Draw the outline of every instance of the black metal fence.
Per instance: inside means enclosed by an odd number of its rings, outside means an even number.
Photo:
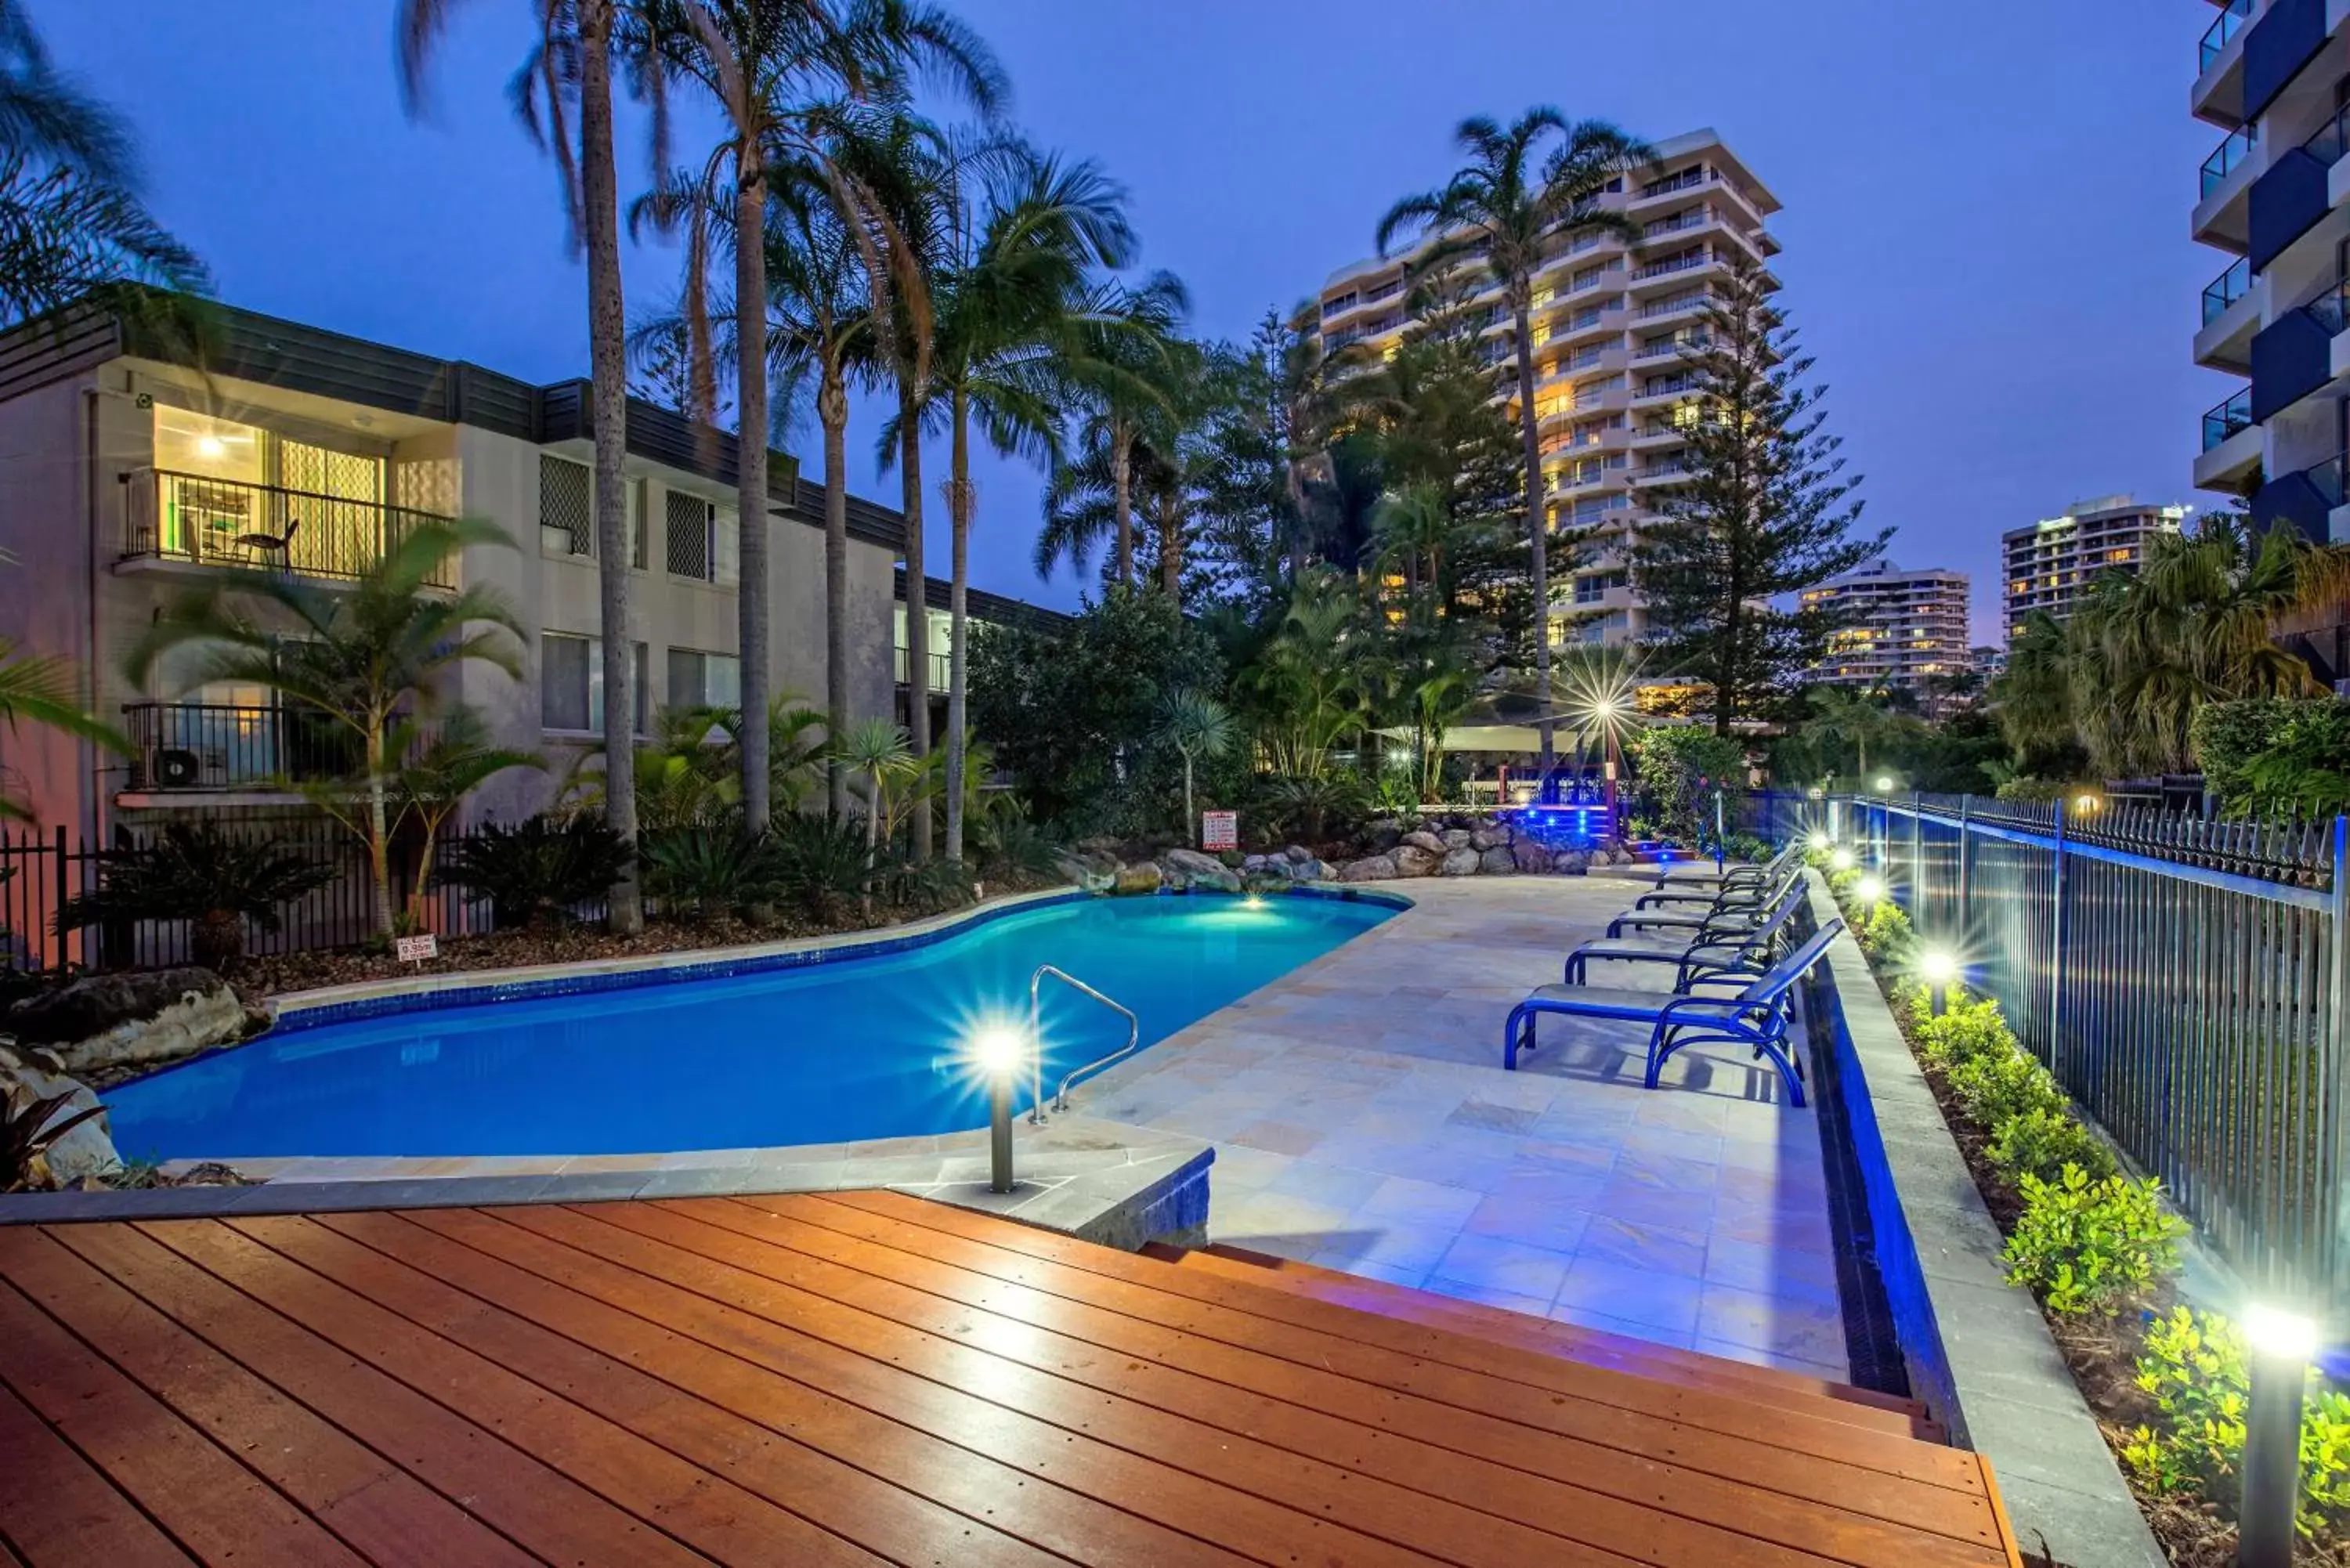
[[[1949,946],[1967,967],[1971,986],[1997,999],[2020,1038],[2140,1168],[2162,1179],[2183,1212],[2248,1281],[2342,1299],[2350,1295],[2350,950],[2344,921],[2350,884],[2350,820],[2253,823],[2109,808],[2095,798],[2040,805],[1950,795],[1827,798],[1754,796],[1747,820],[1775,837],[1823,831],[1882,876],[1926,942]]]
[[[107,850],[138,850],[153,842],[155,827],[124,827],[104,846],[69,839],[66,829],[0,831],[0,969],[36,972],[68,968],[151,967],[186,961],[190,950],[187,924],[181,921],[140,921],[59,932],[59,916],[68,899],[99,887]],[[356,947],[375,934],[374,882],[365,845],[338,824],[316,817],[244,816],[213,823],[222,832],[264,841],[334,867],[336,875],[321,888],[286,907],[276,932],[246,920],[246,951],[258,955]],[[424,929],[443,935],[473,934],[493,929],[489,904],[454,888],[428,889],[413,908]],[[395,911],[411,909],[423,846],[421,834],[411,827],[391,841],[392,903]],[[449,832],[440,839],[441,853],[466,836]]]

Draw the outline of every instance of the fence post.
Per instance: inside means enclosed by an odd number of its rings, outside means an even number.
[[[2330,897],[2329,971],[2327,981],[2324,1071],[2329,1091],[2330,1170],[2323,1189],[2333,1212],[2320,1232],[2332,1252],[2330,1274],[2322,1268],[2312,1272],[2333,1281],[2330,1296],[2339,1302],[2350,1292],[2350,1067],[2344,1056],[2350,1049],[2350,817],[2336,816],[2334,826]]]
[[[1926,909],[1922,859],[1922,793],[1913,788],[1912,802],[1911,864],[1909,881],[1911,892],[1910,907],[1920,932],[1924,932]]]
[[[2052,954],[2050,972],[2048,1033],[2048,1066],[2062,1083],[2064,1078],[2059,1066],[2059,1042],[2062,999],[2064,987],[2066,918],[2065,803],[2061,797],[2055,802],[2052,915]]]
[[[1957,899],[1955,912],[1958,939],[1963,940],[1966,930],[1970,877],[1971,842],[1970,818],[1972,794],[1962,794],[1960,798],[1956,874]]]
[[[56,944],[51,948],[45,942],[51,959],[50,968],[63,970],[68,967],[69,940],[63,929],[62,920],[68,892],[67,888],[68,843],[67,826],[60,822],[54,830],[53,908],[47,938]]]

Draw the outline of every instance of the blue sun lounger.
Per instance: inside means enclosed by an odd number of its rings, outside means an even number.
[[[1676,888],[1715,890],[1759,882],[1766,885],[1775,881],[1798,861],[1803,852],[1802,844],[1791,841],[1768,861],[1759,865],[1732,866],[1718,871],[1711,868],[1700,869],[1704,862],[1680,863],[1661,867],[1654,888],[1659,890]]]
[[[1662,1067],[1673,1053],[1691,1044],[1719,1042],[1750,1046],[1757,1058],[1768,1056],[1787,1085],[1791,1104],[1799,1109],[1805,1104],[1800,1066],[1787,1046],[1794,984],[1823,957],[1844,922],[1832,918],[1816,934],[1731,995],[1677,993],[1561,985],[1540,987],[1513,1010],[1505,1024],[1504,1067],[1515,1071],[1519,1054],[1536,1048],[1536,1021],[1542,1014],[1648,1023],[1652,1027],[1646,1054],[1645,1087],[1658,1088]]]
[[[1596,940],[1580,944],[1565,960],[1562,979],[1566,985],[1586,984],[1591,962],[1674,963],[1677,970],[1673,991],[1688,992],[1693,980],[1727,971],[1757,975],[1779,956],[1797,909],[1805,904],[1805,890],[1800,880],[1787,886],[1778,904],[1759,927],[1743,909],[1699,928],[1691,940]]]
[[[1637,899],[1634,908],[1618,915],[1609,923],[1606,935],[1612,940],[1622,937],[1627,929],[1677,929],[1714,934],[1756,928],[1763,923],[1793,889],[1803,886],[1803,869],[1800,862],[1768,884],[1747,884],[1708,894],[1647,893]]]

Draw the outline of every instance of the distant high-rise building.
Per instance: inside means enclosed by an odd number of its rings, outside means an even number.
[[[1552,561],[1550,622],[1553,641],[1630,642],[1648,631],[1645,607],[1630,587],[1626,547],[1685,471],[1685,431],[1695,419],[1696,378],[1684,363],[1683,348],[1703,341],[1703,313],[1733,254],[1762,265],[1781,248],[1763,225],[1781,204],[1710,129],[1659,142],[1657,165],[1648,176],[1617,182],[1602,202],[1640,225],[1646,244],[1637,256],[1619,237],[1601,233],[1564,240],[1534,280],[1533,350],[1536,359],[1535,396],[1550,514],[1555,526],[1599,530],[1582,562]],[[1413,325],[1406,272],[1426,244],[1410,253],[1357,262],[1332,275],[1319,292],[1318,328],[1326,352],[1361,342],[1389,353]],[[1501,374],[1497,400],[1515,406],[1513,330],[1498,286],[1452,307],[1481,313],[1484,353]]]
[[[2195,116],[2226,133],[2202,164],[2189,227],[2194,239],[2228,254],[2226,267],[2204,288],[2193,351],[2197,364],[2236,378],[2234,389],[2202,417],[2194,483],[2241,502],[2257,528],[2285,523],[2317,543],[2350,540],[2350,505],[2345,505],[2345,455],[2350,438],[2350,246],[2343,224],[2350,201],[2350,19],[2339,0],[2221,0],[2199,47],[2190,106]],[[2337,604],[2276,627],[2323,680],[2350,690],[2350,606]]]
[[[2026,618],[2038,612],[2064,618],[2097,577],[2110,572],[2135,572],[2143,559],[2148,540],[2158,534],[2177,534],[2189,512],[2186,507],[2139,503],[2126,494],[2077,502],[2061,515],[2003,534],[2003,628],[2005,639],[2011,643]]]
[[[1800,595],[1804,608],[1830,610],[1845,626],[1832,635],[1827,654],[1813,673],[1822,682],[1875,689],[1918,690],[1929,677],[1960,675],[1972,668],[1969,642],[1970,580],[1965,574],[1937,568],[1905,570],[1882,557],[1865,569],[1835,578]]]

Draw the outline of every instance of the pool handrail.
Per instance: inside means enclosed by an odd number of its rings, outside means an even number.
[[[1042,1122],[1041,1063],[1043,1049],[1041,1028],[1041,984],[1048,975],[1125,1017],[1128,1024],[1128,1038],[1122,1048],[1072,1071],[1061,1081],[1052,1106],[1055,1113],[1066,1111],[1068,1091],[1076,1080],[1133,1054],[1139,1048],[1139,1018],[1129,1009],[1055,965],[1043,964],[1032,975],[1030,985],[1030,1037],[1033,1049],[1032,1123]]]

